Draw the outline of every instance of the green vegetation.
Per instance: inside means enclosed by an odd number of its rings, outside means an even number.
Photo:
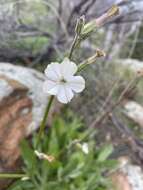
[[[143,41],[142,37],[143,35],[143,27],[141,27],[138,38],[137,39],[136,45],[133,53],[132,58],[139,59],[139,60],[143,60],[143,53],[142,55],[143,50],[143,46],[141,44],[143,43],[142,39]]]
[[[27,50],[31,51],[33,55],[34,54],[38,53],[41,49],[42,48],[46,45],[48,45],[49,39],[46,37],[28,37],[23,39],[19,41],[18,40],[18,44],[17,42],[12,44],[12,47],[17,48],[20,50],[20,49]]]
[[[28,142],[24,141],[21,146],[23,159],[25,164],[24,171],[29,178],[29,179],[24,181],[20,180],[16,181],[8,190],[45,190],[49,189],[60,190],[99,190],[104,190],[108,189],[111,185],[110,181],[107,176],[108,172],[108,169],[113,169],[117,163],[114,160],[108,159],[114,148],[109,144],[102,148],[98,148],[95,146],[94,133],[84,129],[83,123],[78,119],[69,114],[68,119],[65,121],[59,117],[55,119],[54,124],[53,122],[52,130],[48,129],[48,133],[43,135],[42,143],[41,143],[39,151],[44,152],[48,155],[54,156],[55,160],[52,162],[48,162],[48,160],[39,160],[33,151],[32,147],[29,146]],[[87,154],[83,151],[82,146],[85,141],[88,145],[89,149],[89,153]],[[37,136],[35,135],[32,141],[32,146],[35,147],[36,140]]]

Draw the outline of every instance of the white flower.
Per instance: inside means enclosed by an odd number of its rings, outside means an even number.
[[[23,177],[21,179],[22,181],[26,181],[30,179],[28,176]]]
[[[82,151],[86,154],[90,153],[89,152],[89,150],[88,143],[83,143],[82,146]]]
[[[80,93],[85,87],[85,81],[83,77],[79,76],[74,76],[78,69],[77,65],[73,62],[72,62],[67,58],[65,58],[61,64],[57,62],[51,63],[50,66],[49,64],[45,70],[45,74],[47,78],[47,79],[44,83],[43,88],[44,92],[49,94],[51,95],[55,95],[57,98],[61,103],[66,103],[70,102],[74,95],[74,93]]]

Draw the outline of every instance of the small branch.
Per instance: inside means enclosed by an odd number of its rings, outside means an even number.
[[[140,76],[138,75],[134,77],[122,92],[119,97],[117,101],[110,107],[105,111],[101,112],[95,121],[93,121],[90,127],[94,127],[98,125],[103,122],[105,118],[119,105],[124,98],[127,93],[128,92],[132,90],[135,84],[136,85],[138,81],[139,83]]]
[[[125,135],[125,142],[130,146],[132,150],[135,154],[135,156],[136,154],[135,159],[140,162],[140,164],[142,164],[143,156],[142,158],[143,152],[143,141],[137,137],[135,135],[132,130],[118,119],[115,114],[110,114],[110,118],[112,122],[117,129],[118,130],[124,135]]]
[[[27,175],[25,174],[16,174],[8,173],[10,174],[6,173],[8,174],[2,173],[0,173],[0,179],[3,178],[12,178],[10,179],[15,178],[20,178],[27,177]]]

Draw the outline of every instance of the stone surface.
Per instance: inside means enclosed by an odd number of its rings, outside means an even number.
[[[29,97],[32,101],[33,104],[32,109],[32,120],[28,127],[27,128],[27,134],[32,133],[30,132],[38,127],[44,112],[43,112],[47,103],[48,98],[47,97],[42,91],[42,83],[44,80],[44,76],[43,74],[32,69],[28,69],[23,67],[17,66],[11,65],[13,64],[4,63],[0,63],[0,99],[9,95],[13,90],[9,82],[3,78],[1,77],[3,76],[8,78],[8,80],[13,80],[17,81],[23,86],[28,89],[27,92],[27,97]]]
[[[143,106],[134,101],[128,100],[129,101],[125,101],[124,104],[124,111],[125,115],[136,123],[140,126],[143,127]]]
[[[48,100],[48,98],[42,91],[42,85],[44,80],[44,76],[43,74],[32,69],[30,69],[5,63],[0,63],[0,173],[5,172],[3,173],[14,172],[18,167],[18,162],[20,155],[19,144],[22,139],[28,135],[39,126],[41,120]],[[9,181],[7,180],[0,180],[0,189],[4,190],[4,188],[8,185]]]
[[[143,70],[143,62],[135,59],[120,59],[115,61],[120,65],[122,65],[129,69],[130,69],[136,73]]]
[[[129,183],[131,187],[131,190],[141,190],[143,187],[143,173],[140,167],[139,166],[127,164],[122,170],[122,171],[124,174],[125,176],[126,174]]]
[[[123,158],[120,160],[121,166],[120,164],[119,170],[112,175],[112,180],[116,190],[142,190],[143,186],[143,172],[140,166],[134,165],[130,163],[127,159],[128,158]]]
[[[126,100],[123,102],[123,106],[124,110],[123,111],[125,115],[136,123],[140,126],[143,127],[143,105],[139,104],[140,103],[133,101],[135,100],[128,99],[130,100]],[[135,59],[118,59],[120,60],[116,60],[116,63],[123,66],[123,69],[126,68],[133,72],[133,73],[138,74],[140,73],[141,75],[143,72],[143,62]]]

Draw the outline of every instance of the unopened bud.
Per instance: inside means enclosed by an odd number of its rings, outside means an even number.
[[[119,14],[119,7],[117,5],[113,5],[107,12],[107,15],[110,17],[114,16]]]
[[[97,49],[95,55],[93,55],[93,56],[89,58],[87,63],[90,64],[91,64],[95,62],[97,58],[101,57],[105,57],[106,55],[106,54],[103,50]]]
[[[96,57],[105,57],[106,55],[106,54],[103,50],[97,49],[96,51],[96,55],[95,53]]]
[[[78,66],[78,72],[82,70],[88,65],[95,63],[95,62],[97,59],[97,58],[101,57],[105,57],[106,55],[106,53],[102,50],[97,49],[95,54],[87,59]]]
[[[96,19],[96,25],[99,27],[103,25],[109,18],[114,16],[118,14],[119,14],[119,7],[115,5],[113,5],[107,12]]]
[[[96,20],[95,19],[91,21],[86,24],[83,28],[82,34],[85,35],[86,35],[96,30],[97,26],[96,28]]]
[[[85,35],[90,33],[96,30],[96,28],[101,26],[111,17],[119,14],[119,7],[117,5],[113,5],[108,11],[96,19],[94,19],[86,24],[83,28],[82,34]]]
[[[85,16],[84,15],[80,17],[77,21],[77,23],[75,29],[76,34],[80,35],[85,23]]]
[[[55,156],[54,158],[53,156],[42,153],[41,153],[36,150],[35,149],[35,153],[38,158],[42,160],[48,160],[49,162],[53,162],[55,160]]]

